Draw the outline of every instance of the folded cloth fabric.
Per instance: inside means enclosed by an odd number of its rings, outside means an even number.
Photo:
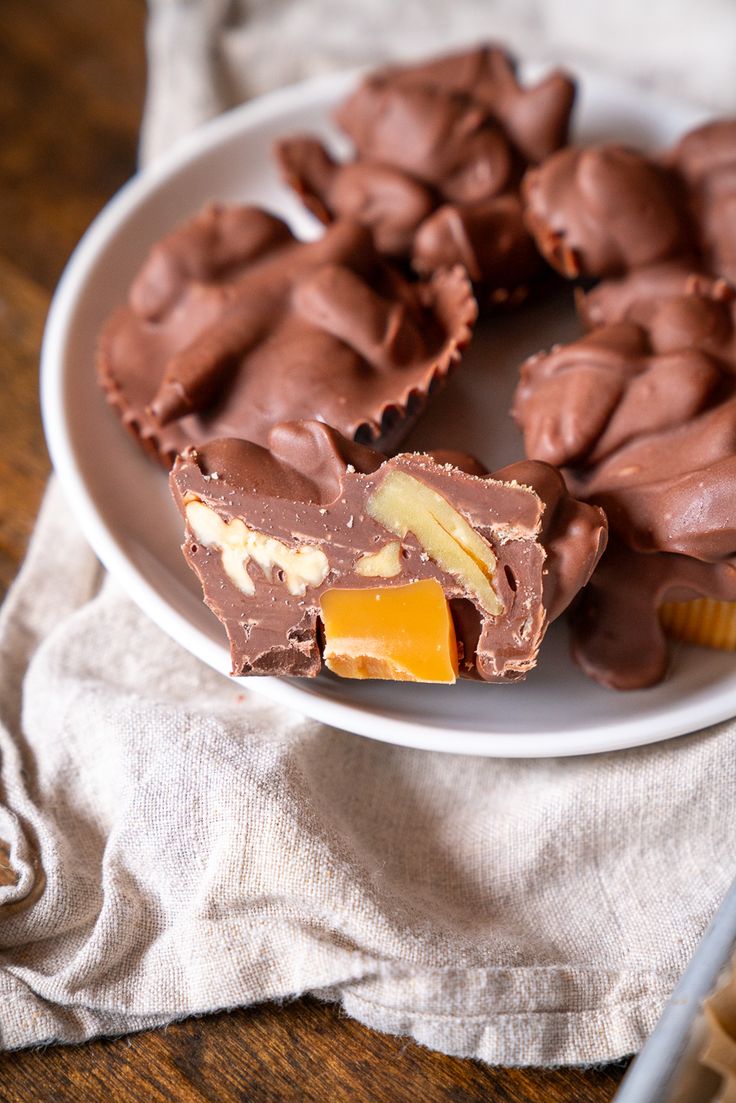
[[[408,1034],[435,1049],[503,1064],[591,1063],[615,1058],[640,1046],[736,869],[736,723],[630,753],[541,761],[501,761],[432,754],[379,744],[308,721],[211,672],[161,633],[100,570],[52,480],[27,560],[0,617],[0,831],[16,881],[0,889],[0,1044],[7,1048],[137,1030],[195,1013],[310,992],[341,1003],[347,1012],[376,1029]],[[287,73],[288,34],[280,47],[273,21],[287,10],[291,25],[305,19],[306,4],[246,6],[250,19],[238,25],[236,5],[162,2],[154,5],[150,34],[152,68],[144,147],[147,155],[221,105],[224,54],[252,59],[267,41],[271,66],[252,66],[250,91]],[[492,33],[485,6],[469,3],[463,8],[476,33]],[[372,2],[368,45],[377,55],[386,35]],[[391,28],[403,10],[391,5]]]

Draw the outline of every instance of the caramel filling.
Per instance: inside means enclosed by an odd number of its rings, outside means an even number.
[[[325,635],[324,660],[328,668],[342,677],[453,684],[456,680],[458,668],[457,644],[449,605],[440,583],[432,578],[399,586],[353,589],[329,589],[321,596],[321,612]]]

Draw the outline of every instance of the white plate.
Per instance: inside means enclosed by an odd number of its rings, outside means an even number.
[[[300,234],[315,236],[319,228],[278,180],[269,151],[275,137],[308,129],[335,139],[328,112],[354,82],[355,74],[341,74],[279,91],[221,117],[193,135],[121,191],[94,222],[69,263],[52,305],[42,353],[42,399],[45,427],[53,462],[86,536],[105,565],[143,610],[180,644],[225,675],[230,667],[223,629],[201,602],[196,581],[178,551],[182,536],[179,517],[169,499],[165,474],[144,456],[119,425],[96,384],[93,366],[96,337],[105,318],[122,300],[151,243],[211,198],[260,203],[285,215]],[[681,648],[675,656],[670,677],[658,688],[627,694],[604,690],[586,679],[568,659],[565,626],[556,624],[545,642],[539,666],[524,684],[504,687],[469,683],[448,687],[344,681],[325,675],[315,680],[249,679],[249,688],[338,727],[383,740],[428,749],[471,754],[518,757],[590,753],[642,744],[691,731],[736,713],[736,665],[729,654]],[[567,294],[559,300],[523,310],[483,327],[460,370],[429,412],[409,443],[464,448],[476,452],[491,468],[521,456],[520,444],[507,416],[517,366],[526,354],[578,332]],[[702,119],[699,112],[590,73],[582,78],[582,94],[577,110],[577,135],[584,139],[608,137],[651,145],[665,144]]]

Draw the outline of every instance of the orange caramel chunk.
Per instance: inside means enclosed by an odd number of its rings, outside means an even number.
[[[433,578],[403,585],[371,588],[326,590],[321,597],[321,611],[325,634],[324,660],[328,668],[342,677],[453,684],[456,680],[458,668],[457,648],[454,627],[447,599],[439,582]]]

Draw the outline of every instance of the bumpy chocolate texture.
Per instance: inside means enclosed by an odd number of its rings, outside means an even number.
[[[409,259],[421,275],[455,263],[463,263],[483,296],[500,302],[519,297],[540,266],[539,256],[524,225],[518,185],[525,167],[540,161],[566,141],[575,88],[570,78],[558,71],[528,89],[519,84],[513,60],[499,47],[485,46],[423,64],[385,69],[366,78],[336,113],[337,122],[354,144],[355,160],[340,164],[317,138],[302,135],[278,143],[277,154],[285,178],[322,222],[341,216],[356,218],[372,229],[378,249],[388,254]]]
[[[477,310],[469,282],[459,268],[413,284],[377,255],[367,229],[345,219],[330,226],[319,241],[304,244],[295,239],[283,221],[255,207],[211,205],[156,245],[132,286],[128,302],[106,323],[100,343],[97,373],[111,403],[140,442],[168,466],[184,447],[231,434],[263,442],[272,424],[293,417],[315,417],[333,424],[346,435],[393,449],[419,415],[430,393],[444,381],[468,340]]]
[[[662,553],[645,555],[634,551],[618,539],[612,538],[599,565],[571,614],[572,655],[584,672],[602,684],[618,690],[635,690],[655,685],[666,676],[669,664],[669,647],[657,613],[662,603],[704,597],[736,602],[736,566],[731,558],[711,563],[686,556]]]
[[[675,148],[655,158],[614,144],[560,150],[527,173],[522,184],[527,224],[548,261],[567,278],[585,277],[604,281],[579,303],[584,320],[590,325],[619,320],[639,302],[683,293],[695,279],[701,288],[736,278],[736,120],[719,120],[688,133]]]
[[[642,154],[617,145],[603,145],[587,148],[569,147],[554,154],[540,166],[527,172],[523,184],[527,220],[540,249],[552,265],[568,278],[618,276],[625,272],[684,254],[691,246],[691,230],[681,183],[674,174]]]
[[[582,666],[601,682],[624,689],[656,683],[666,672],[667,650],[656,612],[661,602],[699,596],[736,600],[736,302],[721,290],[718,295],[692,294],[639,304],[642,325],[630,320],[599,327],[577,342],[531,359],[523,366],[513,412],[524,433],[527,456],[562,466],[572,493],[605,508],[614,538],[581,602],[576,621],[574,650]]]
[[[266,448],[239,440],[220,440],[178,458],[170,476],[173,494],[188,523],[184,555],[201,580],[206,602],[224,624],[230,640],[234,673],[316,675],[322,667],[319,624],[321,595],[330,590],[380,585],[392,587],[427,579],[438,580],[450,605],[459,647],[461,675],[492,681],[517,681],[533,666],[548,622],[562,611],[587,580],[606,542],[606,524],[602,511],[571,499],[558,472],[545,464],[522,462],[486,478],[476,461],[450,454],[402,454],[390,460],[372,449],[348,441],[321,423],[303,420],[273,428]],[[412,521],[388,527],[376,520],[370,505],[398,474],[404,482],[410,510],[426,494],[439,496],[457,516],[451,532],[446,523],[441,539],[478,540],[496,562],[478,586],[454,568],[444,569]]]
[[[736,282],[736,119],[723,119],[714,121],[687,134],[667,157],[668,164],[685,183],[690,208],[698,236],[698,247],[704,262],[704,270]]]
[[[583,325],[589,329],[605,324],[626,320],[646,322],[662,301],[693,296],[729,300],[733,293],[731,284],[722,277],[717,277],[695,270],[700,262],[692,264],[674,259],[631,271],[622,276],[603,280],[584,294],[580,288],[576,288],[576,306]]]

